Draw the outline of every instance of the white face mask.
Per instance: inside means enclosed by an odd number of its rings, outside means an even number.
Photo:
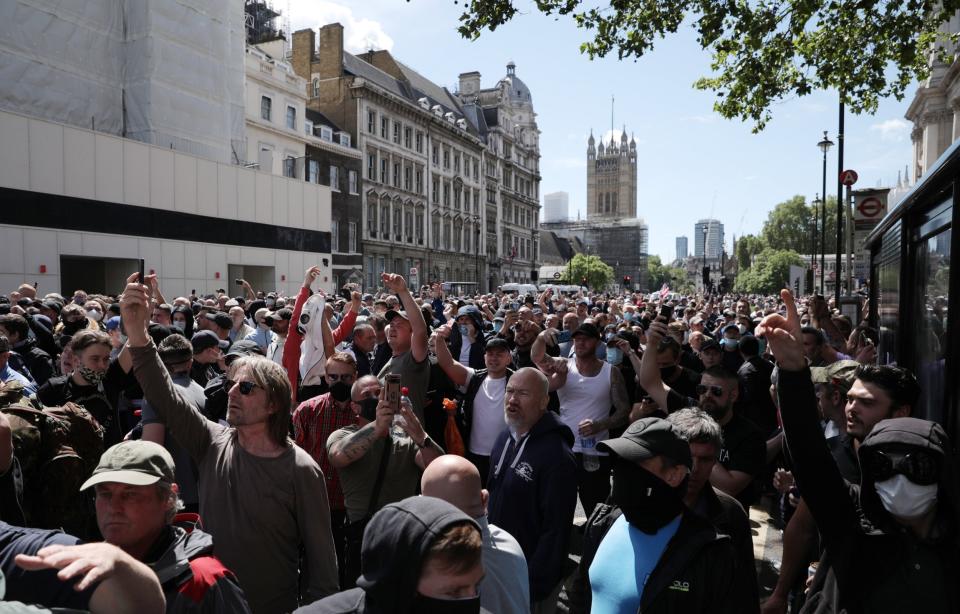
[[[99,322],[102,319],[103,315],[100,311],[96,310],[87,310],[85,315],[89,318]]]
[[[185,329],[185,323],[184,321],[174,320],[172,323],[173,328],[177,329],[178,331],[183,332]]]
[[[938,484],[920,485],[910,481],[905,475],[897,474],[889,479],[875,483],[875,489],[885,509],[896,518],[905,519],[913,519],[925,515],[937,501]]]

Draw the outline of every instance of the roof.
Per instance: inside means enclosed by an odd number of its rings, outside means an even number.
[[[409,99],[411,98],[409,89],[401,82],[385,72],[347,52],[344,52],[343,62],[344,70],[350,74],[366,79],[376,84],[390,92],[398,96]]]
[[[320,112],[306,107],[305,112],[306,119],[310,121],[315,125],[325,125],[330,127],[335,131],[342,131],[342,129],[334,122]]]
[[[421,94],[426,96],[436,103],[445,107],[450,111],[455,111],[460,114],[462,114],[459,101],[454,98],[445,88],[437,85],[414,70],[394,58],[394,60],[404,76],[414,90]]]
[[[488,127],[499,126],[497,108],[483,108],[483,115],[486,123]]]

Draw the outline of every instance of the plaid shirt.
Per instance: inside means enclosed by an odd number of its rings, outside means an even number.
[[[349,406],[341,409],[335,407],[329,392],[307,400],[300,404],[294,412],[292,420],[295,434],[295,442],[311,456],[319,465],[325,477],[328,497],[331,510],[344,510],[345,506],[339,475],[336,469],[330,464],[326,449],[326,442],[332,433],[344,427],[356,424],[356,418]]]

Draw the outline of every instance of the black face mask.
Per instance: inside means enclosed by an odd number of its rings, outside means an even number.
[[[666,381],[671,380],[674,376],[676,370],[676,366],[669,366],[671,367],[661,368],[660,371],[661,380]]]
[[[378,398],[368,398],[360,401],[361,411],[360,415],[364,419],[371,422],[376,419],[376,411],[378,403]]]
[[[680,491],[685,491],[685,483],[677,488],[670,487],[667,483],[643,468],[631,462],[616,458],[613,468],[613,483],[611,491],[611,498],[621,509],[628,522],[645,533],[653,534],[671,521],[682,512],[684,505]]]
[[[72,334],[78,331],[82,328],[87,324],[86,320],[79,320],[75,321],[65,321],[62,331],[67,334]]]
[[[340,403],[348,401],[351,397],[351,386],[343,381],[338,381],[330,385],[329,389],[331,396],[334,400]]]
[[[411,611],[420,614],[478,614],[480,611],[480,600],[479,596],[473,598],[463,599],[451,599],[451,600],[428,597],[418,594],[414,599]]]

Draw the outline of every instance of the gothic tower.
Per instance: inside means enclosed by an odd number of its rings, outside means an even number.
[[[588,141],[587,158],[587,220],[610,220],[622,218],[637,218],[637,159],[636,142],[632,137],[628,144],[625,126],[618,144],[611,134],[611,140],[607,145],[601,141],[595,149],[595,141],[592,130]]]

